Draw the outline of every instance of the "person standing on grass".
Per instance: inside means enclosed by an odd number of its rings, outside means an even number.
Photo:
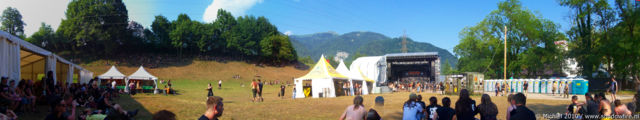
[[[474,117],[477,113],[476,102],[470,98],[469,93],[470,92],[466,89],[462,89],[460,92],[459,96],[460,96],[458,100],[455,105],[456,116],[454,116],[458,119],[463,120],[471,120],[475,119]]]
[[[512,103],[514,103],[516,105],[516,109],[510,112],[511,116],[510,120],[536,120],[536,116],[535,113],[528,108],[526,106],[526,97],[525,95],[521,93],[518,93],[513,96]]]
[[[523,92],[525,95],[528,91],[527,92],[529,84],[528,83],[526,80],[523,85]]]
[[[564,93],[563,97],[569,98],[569,87],[566,83],[564,86]]]
[[[259,79],[258,80],[258,90],[259,88],[258,92],[259,100],[261,103],[263,100],[263,96],[262,95],[263,91],[263,87],[264,83]]]
[[[295,99],[296,93],[297,92],[295,87],[293,87],[292,94],[292,99]]]
[[[207,97],[211,96],[215,96],[214,95],[212,91],[212,86],[210,82],[208,85],[208,88],[206,89],[208,92]]]
[[[437,102],[437,98],[433,96],[429,98],[430,105],[425,107],[426,108],[425,110],[426,112],[425,116],[430,120],[435,119],[435,115],[437,110],[443,106],[438,105]]]
[[[611,96],[612,100],[616,100],[616,94],[618,91],[618,84],[616,80],[615,81],[615,77],[614,75],[611,79],[610,88]]]
[[[487,94],[483,94],[481,98],[481,104],[478,105],[478,111],[480,115],[480,120],[497,120],[498,109],[496,105],[492,102],[490,96]]]
[[[284,98],[285,94],[285,88],[286,88],[284,84],[281,84],[280,89],[280,94],[279,94],[281,98]]]
[[[415,93],[411,93],[408,100],[404,103],[403,108],[403,115],[402,119],[405,120],[419,120],[418,117],[419,117],[418,115],[420,112],[421,114],[423,110],[421,105],[417,103],[417,96]]]
[[[258,85],[258,84],[255,79],[253,81],[252,79],[251,87],[253,95],[253,97],[252,101],[255,102],[257,99]]]
[[[363,104],[363,98],[360,96],[356,96],[353,101],[353,105],[348,106],[343,113],[339,119],[340,120],[362,120],[366,117],[365,116],[367,113]]]
[[[219,118],[222,114],[224,110],[223,103],[223,98],[222,98],[218,96],[209,96],[207,99],[206,104],[207,108],[206,112],[197,120],[218,120],[218,116]]]
[[[348,93],[348,92],[347,88],[348,90],[347,84],[345,81],[342,85],[342,89],[344,92],[345,96],[350,96]]]
[[[222,80],[219,80],[218,85],[218,89],[221,89]]]

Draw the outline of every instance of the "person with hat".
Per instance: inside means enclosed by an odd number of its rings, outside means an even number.
[[[416,94],[415,93],[411,93],[408,100],[404,103],[403,108],[403,120],[419,120],[419,116],[422,112],[423,110],[423,106],[422,106],[417,102],[418,98]]]

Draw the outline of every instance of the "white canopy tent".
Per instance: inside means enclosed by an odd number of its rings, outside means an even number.
[[[54,81],[65,81],[69,83],[73,82],[74,73],[79,75],[79,81],[89,81],[93,73],[79,66],[74,64],[67,60],[46,50],[21,39],[4,31],[0,31],[0,67],[0,76],[4,76],[9,77],[10,80],[15,80],[18,82],[23,79],[34,80],[39,80],[44,77],[45,72],[49,71],[53,72]],[[66,67],[55,68],[59,65],[65,65]]]
[[[138,70],[132,74],[128,76],[125,83],[129,83],[130,80],[138,80],[149,81],[153,81],[154,94],[157,87],[157,82],[158,78],[153,75],[152,75],[143,68],[143,66],[140,66]],[[129,92],[129,88],[127,87],[125,87],[125,91]]]
[[[321,57],[313,68],[305,75],[299,78],[294,79],[295,87],[297,91],[295,94],[295,98],[302,98],[306,97],[304,93],[306,91],[310,92],[310,96],[314,98],[318,98],[321,93],[323,97],[336,97],[334,80],[348,80],[349,78],[337,72],[326,60],[323,55]],[[311,85],[304,90],[303,87],[304,81],[311,81]]]
[[[98,76],[99,79],[124,79],[127,77],[119,71],[115,66],[111,66],[111,68],[106,72]]]
[[[348,70],[346,66],[342,60],[340,60],[340,62],[337,68],[336,69],[337,72],[343,75],[346,75],[349,79],[349,84],[350,94],[353,95],[354,95],[354,84],[353,86],[354,81],[359,82],[360,82],[361,85],[363,80],[362,77],[355,76],[350,73],[352,72]],[[364,84],[365,86],[366,89],[366,84]],[[365,93],[363,92],[362,92],[363,94]]]
[[[126,76],[119,71],[116,67],[112,65],[110,69],[106,72],[98,76],[98,78],[101,80],[98,83],[99,86],[103,84],[103,80],[102,82],[103,78],[105,81],[106,79],[111,80],[122,80],[121,84],[120,85],[125,88],[127,88],[126,85]],[[112,83],[104,83],[104,84],[108,84],[110,85]],[[104,82],[108,82],[110,81],[106,81]],[[116,86],[117,88],[117,83]]]

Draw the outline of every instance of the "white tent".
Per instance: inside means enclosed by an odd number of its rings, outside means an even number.
[[[349,78],[337,72],[326,60],[323,55],[318,61],[314,67],[305,75],[301,77],[294,79],[295,86],[297,91],[295,95],[296,98],[302,98],[306,97],[304,93],[309,91],[310,96],[314,98],[318,98],[321,93],[323,97],[336,97],[334,80],[348,80]],[[310,87],[303,87],[304,81],[311,81]]]
[[[351,74],[351,71],[348,70],[346,66],[342,60],[340,60],[340,62],[337,68],[336,69],[337,72],[348,77],[349,78],[350,90],[350,94],[354,95],[354,84],[353,86],[354,81],[358,82],[363,85],[363,88],[366,88],[366,84],[363,84],[363,80],[362,77],[355,75]],[[366,89],[364,89],[365,91],[362,92],[363,95],[364,93],[365,95]]]
[[[0,76],[4,76],[9,77],[9,79],[18,81],[23,79],[34,80],[40,80],[39,76],[44,76],[46,71],[51,71],[56,81],[65,81],[69,83],[73,82],[73,78],[74,74],[78,74],[79,82],[88,81],[91,79],[93,73],[58,56],[46,50],[21,39],[4,31],[0,31],[0,67]]]
[[[117,70],[115,66],[111,66],[111,68],[106,72],[98,76],[99,79],[125,79],[126,76],[123,74],[118,70]]]
[[[380,67],[386,65],[385,61],[383,56],[371,56],[367,57],[360,57],[353,61],[349,68],[352,74],[359,76],[364,80],[371,84],[371,86],[367,85],[368,86],[372,88],[370,92],[375,93],[379,93],[380,91],[381,90],[377,89],[377,85],[374,83],[381,82],[385,82],[380,80],[386,76],[386,69]],[[368,88],[365,93],[368,94],[369,90]],[[365,94],[364,91],[363,94]]]
[[[130,80],[148,80],[153,81],[154,85],[153,83],[154,93],[157,88],[157,80],[158,78],[152,75],[143,68],[143,66],[140,66],[138,70],[129,76],[127,78],[125,83],[129,83]],[[128,91],[128,87],[125,87],[125,90]]]

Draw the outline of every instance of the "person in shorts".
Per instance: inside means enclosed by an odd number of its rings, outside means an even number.
[[[256,97],[258,90],[257,92],[258,84],[255,79],[253,81],[252,79],[251,87],[253,95],[252,101],[254,101],[255,102],[257,97]]]

